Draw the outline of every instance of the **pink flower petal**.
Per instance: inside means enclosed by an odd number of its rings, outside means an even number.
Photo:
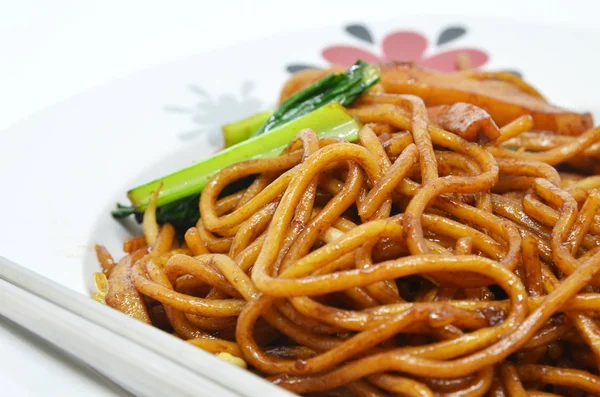
[[[437,54],[425,59],[417,63],[422,67],[444,72],[450,72],[457,71],[457,56],[460,52],[468,55],[471,61],[472,67],[475,68],[481,66],[487,62],[489,58],[485,52],[475,49],[459,49],[447,51]]]
[[[381,59],[369,52],[352,46],[332,46],[323,50],[322,55],[327,61],[336,66],[348,67],[354,63],[359,59],[361,59],[368,63],[379,63]]]
[[[415,32],[401,31],[399,32],[391,33],[384,38],[382,45],[383,52],[387,61],[411,61],[415,62],[421,60],[423,54],[428,46],[427,39],[423,36]]]

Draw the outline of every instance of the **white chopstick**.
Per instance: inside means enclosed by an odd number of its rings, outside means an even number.
[[[8,260],[0,256],[0,314],[25,327],[51,343],[72,354],[136,395],[155,396],[257,396],[291,396],[293,395],[242,369],[227,363],[162,331],[140,322]]]
[[[80,359],[136,395],[150,396],[155,395],[193,396],[200,385],[207,391],[206,387],[214,389],[209,395],[239,396],[239,394],[223,391],[220,387],[193,373],[145,348],[88,321],[64,309],[27,292],[3,280],[0,280],[0,302],[2,302],[2,314],[13,321],[29,329],[48,341]]]

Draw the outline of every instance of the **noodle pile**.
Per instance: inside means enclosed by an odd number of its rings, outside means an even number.
[[[285,389],[302,395],[411,396],[566,396],[600,395],[600,327],[597,318],[600,307],[600,219],[598,215],[600,176],[593,176],[600,153],[600,127],[577,134],[563,135],[534,128],[535,118],[525,113],[498,129],[497,120],[479,107],[462,103],[427,107],[423,99],[388,85],[384,80],[348,110],[364,124],[357,143],[318,138],[312,130],[303,130],[279,157],[236,164],[219,172],[204,189],[199,203],[201,220],[180,239],[171,225],[157,225],[152,203],[144,213],[144,236],[128,238],[124,246],[127,255],[115,264],[103,247],[96,248],[108,282],[99,275],[97,299],[144,322],[150,323],[240,366],[246,367]],[[513,76],[467,72],[479,80],[496,80],[541,99],[535,90]],[[252,174],[257,176],[247,189],[222,197],[224,188]],[[309,83],[314,75],[293,76],[294,90]]]

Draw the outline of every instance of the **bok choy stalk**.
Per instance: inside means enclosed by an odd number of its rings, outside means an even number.
[[[360,59],[342,74],[330,74],[284,100],[274,112],[265,112],[254,115],[248,118],[234,123],[228,124],[223,127],[223,134],[226,148],[251,136],[258,136],[279,126],[304,115],[329,103],[338,102],[344,106],[349,106],[363,93],[379,81],[379,69],[377,65],[368,64]]]
[[[196,223],[199,217],[198,206],[199,194],[211,178],[222,169],[239,162],[248,160],[275,157],[292,141],[299,131],[305,128],[312,128],[320,138],[335,136],[350,141],[355,141],[361,124],[344,109],[343,105],[349,105],[361,94],[378,81],[379,73],[376,66],[359,61],[343,75],[329,75],[287,99],[272,114],[265,112],[239,122],[228,125],[229,139],[231,146],[207,159],[172,174],[132,189],[127,193],[132,206],[118,205],[112,213],[115,218],[123,218],[134,214],[139,221],[152,195],[162,183],[158,197],[157,220],[161,223],[171,223],[181,231]],[[266,119],[265,123],[252,134],[252,130]]]
[[[273,113],[273,111],[260,112],[249,117],[223,126],[222,129],[225,147],[227,148],[245,140],[252,136],[254,132],[258,130],[269,118]]]
[[[260,136],[248,139],[224,150],[207,159],[172,174],[132,189],[128,194],[132,207],[120,205],[112,214],[117,218],[122,218],[135,213],[143,213],[152,195],[162,183],[158,197],[158,203],[157,218],[160,223],[168,222],[183,227],[195,223],[198,218],[198,201],[199,193],[214,175],[222,169],[239,162],[249,160],[276,157],[293,140],[300,130],[311,127],[321,138],[328,137],[337,137],[350,141],[356,141],[360,123],[338,103],[331,103],[304,116],[272,130]]]

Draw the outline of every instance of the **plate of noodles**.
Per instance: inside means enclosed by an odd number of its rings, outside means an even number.
[[[600,216],[600,129],[594,128],[598,79],[595,35],[588,32],[487,20],[450,21],[443,17],[409,18],[373,23],[356,23],[252,43],[186,59],[128,77],[82,95],[34,117],[0,137],[0,154],[12,164],[1,171],[5,186],[19,186],[19,200],[5,202],[4,224],[11,231],[0,247],[2,254],[100,302],[198,347],[207,360],[223,359],[291,392],[310,396],[569,396],[600,395],[600,323]]]

